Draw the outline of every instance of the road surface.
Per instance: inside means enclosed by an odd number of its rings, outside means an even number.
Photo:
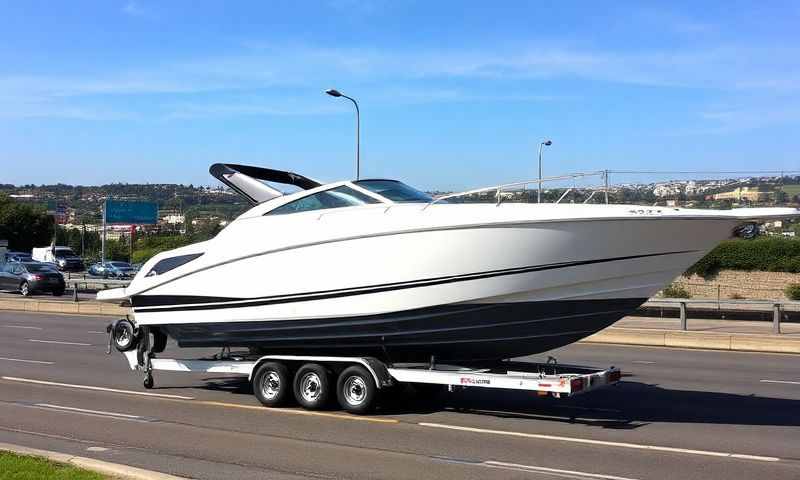
[[[0,312],[0,441],[64,452],[201,479],[258,478],[481,478],[701,479],[706,480],[743,478],[800,479],[800,359],[796,356],[576,344],[550,353],[565,363],[621,367],[626,374],[621,385],[570,399],[540,399],[525,393],[473,390],[448,395],[441,406],[404,395],[371,417],[357,417],[339,411],[309,412],[295,408],[270,410],[260,406],[243,380],[224,376],[156,373],[156,389],[144,391],[140,375],[130,371],[121,354],[105,355],[107,317]]]

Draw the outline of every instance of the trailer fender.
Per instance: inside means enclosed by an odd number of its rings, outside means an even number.
[[[368,370],[372,376],[378,388],[388,387],[393,385],[393,380],[386,365],[378,359],[371,357],[343,357],[321,356],[303,356],[281,355],[269,355],[258,358],[248,376],[248,380],[252,382],[252,376],[261,364],[267,361],[276,361],[296,363],[318,362],[324,364],[337,364],[348,365],[357,364],[362,366]]]

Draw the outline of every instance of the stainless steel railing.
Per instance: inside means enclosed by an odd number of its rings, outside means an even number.
[[[517,188],[522,188],[524,191],[529,184],[537,184],[537,189],[539,184],[543,183],[579,179],[577,178],[598,177],[603,178],[605,184],[601,187],[591,187],[581,188],[584,190],[592,190],[591,195],[582,203],[587,203],[594,195],[597,191],[601,191],[605,193],[605,203],[608,203],[608,175],[607,171],[597,171],[595,172],[577,173],[539,179],[510,183],[475,189],[445,195],[434,199],[425,206],[423,210],[429,206],[446,200],[486,192],[495,191],[496,199],[496,205],[501,205],[503,197],[502,194],[504,190],[506,191]],[[555,203],[560,203],[573,188],[568,188]]]

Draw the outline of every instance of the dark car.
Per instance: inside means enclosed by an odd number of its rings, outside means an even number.
[[[63,276],[50,264],[38,262],[8,262],[3,265],[0,271],[0,289],[14,291],[19,291],[23,296],[27,296],[35,292],[49,292],[56,296],[64,295],[65,287],[65,282]]]
[[[70,248],[56,247],[55,252],[55,263],[60,271],[79,272],[84,270],[85,266],[82,258],[76,255]]]
[[[30,253],[10,251],[11,252],[6,252],[6,262],[33,262],[32,257]]]
[[[128,263],[119,261],[109,261],[105,262],[98,262],[89,267],[88,272],[92,275],[101,276],[105,278],[121,278],[119,279],[131,278],[135,275],[137,270]]]

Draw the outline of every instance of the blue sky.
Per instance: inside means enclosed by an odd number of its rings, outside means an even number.
[[[545,175],[600,169],[715,170],[800,170],[800,4],[796,2],[519,2],[331,0],[319,2],[106,0],[57,2],[0,0],[0,183],[172,182],[214,184],[206,169],[217,160],[290,169],[325,181],[353,177],[354,119],[351,103],[321,93],[332,86],[359,99],[362,112],[362,173],[367,176],[399,178],[424,188],[466,188],[536,177],[536,145],[546,136],[555,142],[546,152]]]

